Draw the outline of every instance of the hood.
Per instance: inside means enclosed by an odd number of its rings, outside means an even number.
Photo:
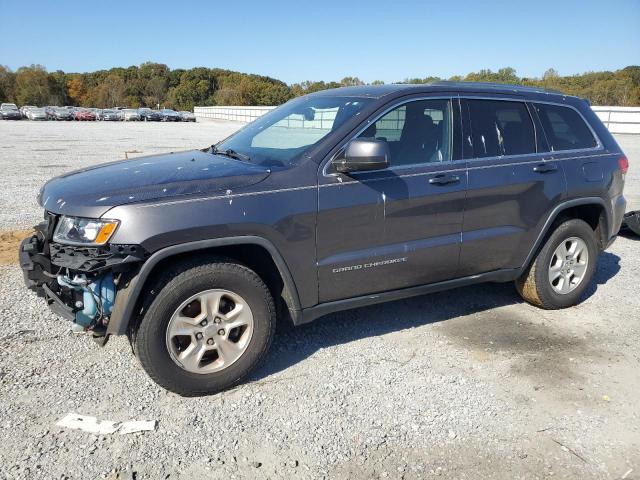
[[[52,179],[42,187],[38,200],[41,206],[47,210],[56,213],[97,218],[113,207],[119,205],[191,195],[206,195],[253,185],[267,178],[270,173],[269,169],[217,155],[213,155],[197,150],[176,153],[143,157],[109,163],[69,173]]]

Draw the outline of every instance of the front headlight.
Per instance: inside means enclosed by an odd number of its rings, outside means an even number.
[[[118,221],[114,220],[105,220],[63,216],[60,220],[55,230],[53,238],[55,242],[77,245],[104,245],[109,239],[115,231],[118,225]]]

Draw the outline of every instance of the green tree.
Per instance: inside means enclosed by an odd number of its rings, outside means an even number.
[[[167,89],[167,81],[166,77],[159,76],[151,78],[146,85],[145,92],[147,96],[145,98],[147,106],[154,106],[161,104],[164,100],[166,95]]]
[[[125,87],[124,80],[120,77],[114,74],[111,74],[105,78],[104,82],[98,87],[95,100],[98,107],[105,108],[119,106],[124,106],[125,100]]]
[[[32,65],[29,67],[22,67],[17,70],[15,80],[15,100],[20,105],[29,105],[44,106],[50,104],[51,94],[50,85],[48,75],[45,68],[40,65]]]
[[[0,102],[15,102],[15,79],[16,75],[6,66],[0,65]]]
[[[357,86],[364,85],[364,82],[357,77],[353,77],[349,76],[340,80],[340,85],[343,86]]]

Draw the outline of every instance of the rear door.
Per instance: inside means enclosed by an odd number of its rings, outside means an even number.
[[[608,155],[593,131],[577,109],[569,105],[563,105],[535,102],[531,105],[536,112],[545,132],[551,155],[562,164],[566,174],[569,198],[602,196],[602,192],[607,191],[612,181],[610,175],[611,167],[601,158]],[[614,166],[617,161],[617,157],[613,159]]]
[[[502,269],[517,268],[521,266],[536,238],[540,222],[546,219],[551,210],[565,195],[566,187],[561,162],[557,162],[545,151],[544,136],[537,125],[537,120],[524,100],[516,98],[488,97],[479,98],[468,97],[462,101],[466,148],[469,152],[468,167],[468,190],[465,208],[460,265],[460,277]]]
[[[357,136],[387,140],[391,150],[390,167],[384,170],[343,175],[331,172],[330,163],[319,179],[319,206],[317,230],[317,249],[320,301],[324,302],[425,284],[454,278],[457,272],[466,182],[464,163],[459,161],[462,138],[459,103],[448,98],[404,100],[380,114]]]

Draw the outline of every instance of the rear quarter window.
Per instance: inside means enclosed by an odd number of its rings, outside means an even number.
[[[544,104],[533,104],[536,110],[545,132],[551,151],[559,151],[592,148],[598,145],[596,140],[590,129],[578,112],[571,108],[558,105]]]

